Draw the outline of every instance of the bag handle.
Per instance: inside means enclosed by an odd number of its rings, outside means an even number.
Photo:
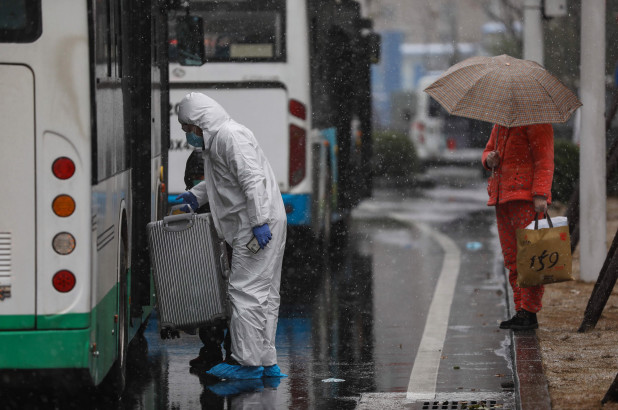
[[[549,218],[548,212],[545,212],[545,217],[547,221],[550,228],[553,228],[553,224],[550,217]],[[535,215],[535,230],[538,230],[538,212],[536,212]]]

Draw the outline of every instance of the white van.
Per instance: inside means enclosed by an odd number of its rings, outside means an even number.
[[[437,79],[439,75],[423,76],[419,81],[416,93],[416,109],[413,117],[410,123],[409,136],[416,150],[418,159],[422,162],[437,160],[441,158],[446,150],[445,121],[446,112],[440,105],[440,104],[423,91],[427,87]]]

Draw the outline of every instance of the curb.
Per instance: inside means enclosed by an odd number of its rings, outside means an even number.
[[[548,390],[547,380],[543,371],[542,358],[535,330],[528,331],[515,331],[513,332],[516,385],[519,398],[520,408],[523,410],[542,410],[551,409],[551,401]]]
[[[514,375],[514,380],[516,391],[516,400],[518,409],[525,410],[551,410],[551,401],[548,389],[548,382],[543,370],[542,357],[535,329],[525,331],[511,331],[512,350],[513,356]],[[501,269],[504,275],[505,281],[505,291],[508,318],[515,314],[513,302],[513,292],[508,280],[508,276],[509,272],[502,265]]]

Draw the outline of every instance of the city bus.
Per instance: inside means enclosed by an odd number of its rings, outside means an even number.
[[[281,190],[290,226],[306,226],[325,239],[329,236],[331,223],[345,214],[361,199],[371,193],[371,110],[370,65],[378,59],[379,37],[371,30],[371,21],[363,17],[361,6],[357,1],[278,0],[226,1],[192,0],[188,9],[169,14],[170,50],[170,111],[169,192],[171,201],[186,188],[183,177],[188,157],[192,152],[177,121],[177,105],[186,94],[193,91],[201,92],[217,100],[235,120],[252,130],[271,163]]]
[[[1,384],[25,377],[47,376],[57,380],[76,380],[84,385],[107,386],[117,392],[124,388],[128,345],[143,327],[153,307],[154,299],[145,228],[148,222],[160,218],[165,211],[165,161],[169,131],[167,69],[167,5],[163,2],[127,2],[119,0],[55,1],[25,0],[0,3],[0,137],[3,147],[0,151],[0,205],[0,359]]]

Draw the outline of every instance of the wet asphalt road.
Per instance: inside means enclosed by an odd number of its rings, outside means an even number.
[[[404,186],[376,188],[373,198],[362,203],[344,224],[339,224],[333,246],[327,251],[320,250],[308,234],[299,231],[291,232],[286,249],[281,289],[282,302],[277,337],[279,364],[287,378],[215,384],[190,371],[188,362],[197,355],[200,345],[199,337],[183,334],[180,339],[161,340],[158,333],[156,316],[152,318],[141,339],[132,344],[127,390],[121,401],[116,402],[88,393],[60,397],[30,391],[20,403],[32,403],[31,408],[197,409],[261,408],[284,409],[334,409],[377,408],[400,405],[415,406],[427,389],[412,391],[419,386],[433,386],[436,400],[456,402],[463,400],[492,400],[508,409],[514,402],[509,333],[497,330],[497,322],[507,316],[504,280],[496,257],[497,243],[493,210],[485,206],[486,192],[479,170],[445,168],[430,171],[428,179],[437,183],[430,187]],[[447,311],[448,326],[435,373],[435,383],[428,383],[432,373],[414,366],[419,347],[426,342],[426,323],[436,288],[447,252],[437,238],[446,237],[458,252],[459,267],[452,305]]]

